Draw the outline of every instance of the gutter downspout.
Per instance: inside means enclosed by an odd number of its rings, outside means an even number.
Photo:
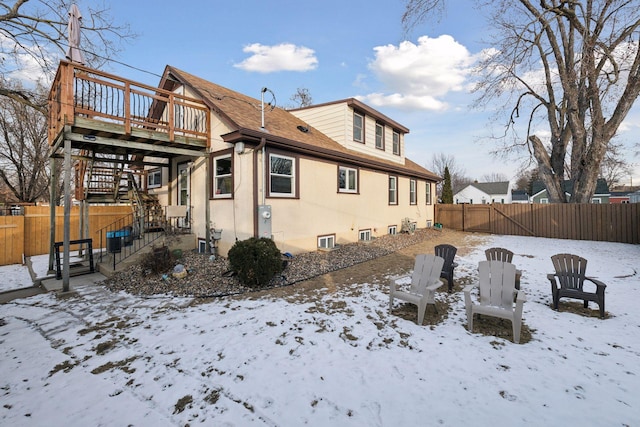
[[[266,138],[262,136],[260,143],[256,147],[254,153],[261,152],[262,176],[262,181],[261,185],[262,193],[262,203],[265,204],[266,176]],[[258,214],[257,216],[258,208],[258,175],[256,172],[254,175],[253,219],[254,227],[254,237],[258,237]],[[254,154],[254,171],[258,171],[258,158]]]

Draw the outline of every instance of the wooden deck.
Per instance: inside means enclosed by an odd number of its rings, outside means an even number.
[[[209,108],[200,100],[176,93],[134,82],[114,75],[62,60],[49,94],[49,123],[48,140],[54,155],[64,139],[70,140],[73,149],[100,153],[170,158],[179,155],[202,156],[209,145],[210,125]]]

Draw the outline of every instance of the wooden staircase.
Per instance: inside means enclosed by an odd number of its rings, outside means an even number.
[[[89,203],[121,203],[130,204],[134,213],[134,220],[132,225],[135,229],[136,234],[164,229],[165,225],[164,211],[156,195],[150,194],[142,189],[140,184],[144,179],[143,170],[130,166],[136,162],[132,156],[90,153],[85,151],[76,165],[76,200],[84,200]]]

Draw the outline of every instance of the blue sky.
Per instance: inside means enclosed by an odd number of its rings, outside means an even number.
[[[497,158],[487,154],[497,146],[477,141],[487,136],[491,125],[488,112],[469,109],[474,97],[469,91],[473,77],[469,70],[474,60],[486,46],[481,43],[486,31],[484,22],[465,0],[454,0],[441,21],[422,24],[405,36],[401,26],[404,0],[373,2],[369,0],[325,1],[292,0],[232,2],[193,0],[170,4],[148,0],[110,2],[111,12],[116,21],[129,23],[139,36],[125,47],[117,60],[150,73],[112,63],[106,66],[108,71],[155,86],[166,64],[171,65],[247,95],[259,98],[261,88],[268,87],[275,95],[279,106],[292,105],[290,98],[299,87],[308,89],[315,104],[352,97],[356,97],[409,128],[411,132],[406,139],[406,155],[429,169],[434,152],[453,156],[469,177],[480,180],[485,175],[498,172],[514,179],[523,157]],[[622,140],[635,143],[640,126],[640,115],[635,112],[627,120]],[[637,165],[633,183],[640,184],[640,169]],[[640,158],[632,157],[635,164]]]

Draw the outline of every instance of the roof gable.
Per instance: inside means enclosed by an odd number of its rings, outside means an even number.
[[[609,189],[605,179],[601,178],[598,178],[596,184],[594,195],[602,195],[609,194]],[[543,191],[546,191],[546,185],[541,180],[537,180],[532,183],[532,194],[537,195]],[[570,196],[573,192],[574,180],[563,180],[563,191]]]

